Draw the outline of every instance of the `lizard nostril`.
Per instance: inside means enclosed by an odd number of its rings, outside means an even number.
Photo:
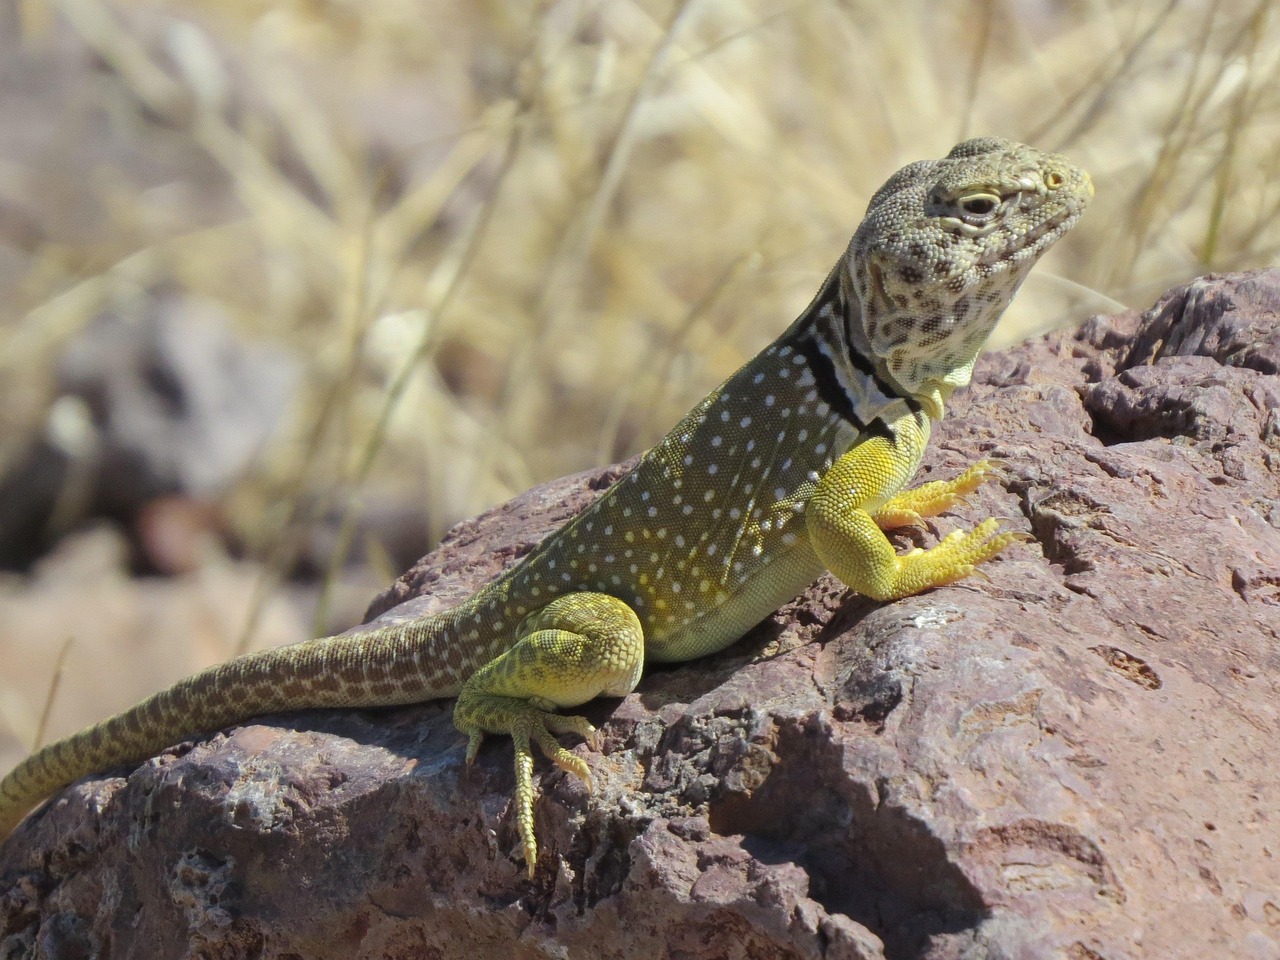
[[[1044,182],[1047,187],[1052,190],[1060,188],[1066,180],[1062,174],[1055,171],[1052,171],[1045,174],[1044,178]]]

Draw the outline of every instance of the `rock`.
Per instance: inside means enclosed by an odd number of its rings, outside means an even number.
[[[292,399],[297,378],[297,361],[272,346],[238,339],[223,311],[212,303],[176,294],[148,295],[133,317],[106,311],[95,318],[83,334],[66,349],[58,368],[58,393],[83,399],[90,412],[101,452],[97,495],[105,510],[129,511],[156,497],[178,493],[201,499],[221,492],[251,464],[277,429]]]
[[[57,393],[46,431],[0,479],[0,566],[24,568],[40,556],[67,527],[88,517],[103,516],[139,524],[138,541],[151,568],[173,572],[194,567],[187,555],[197,551],[199,534],[219,526],[209,504],[252,466],[283,420],[295,391],[298,364],[280,349],[243,339],[232,330],[228,316],[214,303],[172,293],[150,293],[122,312],[102,312],[65,349],[57,367]],[[168,503],[164,513],[145,509],[159,500]]]
[[[575,748],[592,767],[597,792],[541,762],[537,826],[544,850],[535,882],[526,879],[509,810],[510,746],[492,742],[468,772],[447,705],[270,717],[185,744],[135,769],[80,781],[20,828],[0,853],[0,957],[546,957],[1107,958],[1280,957],[1280,770],[1273,761],[1280,732],[1280,375],[1280,271],[1205,278],[1168,295],[1149,312],[1104,317],[985,359],[939,429],[923,477],[952,475],[981,455],[1005,460],[1007,473],[929,536],[902,536],[903,548],[992,514],[1035,537],[961,584],[883,606],[865,601],[826,577],[728,651],[695,663],[650,670],[636,694],[583,709],[602,728],[599,749]],[[373,606],[387,618],[453,602],[520,555],[618,474],[614,469],[547,485],[463,526]]]

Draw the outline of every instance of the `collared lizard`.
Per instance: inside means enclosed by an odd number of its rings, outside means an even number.
[[[77,777],[147,757],[186,735],[225,727],[259,714],[303,708],[390,705],[457,696],[454,723],[468,737],[467,760],[472,761],[486,733],[513,737],[516,773],[514,812],[530,877],[536,866],[532,741],[558,766],[591,784],[587,764],[554,738],[571,732],[590,739],[595,731],[584,718],[556,713],[603,695],[622,696],[636,688],[645,661],[685,661],[723,649],[828,569],[856,591],[884,602],[957,581],[1020,537],[989,519],[930,548],[898,555],[883,531],[945,512],[988,477],[994,465],[980,460],[955,479],[903,490],[920,464],[930,430],[953,390],[968,383],[978,351],[1036,260],[1078,221],[1094,191],[1089,176],[1064,158],[996,137],[963,141],[942,160],[916,162],[895,173],[875,195],[849,246],[807,308],[779,338],[714,390],[607,492],[504,575],[452,610],[399,624],[252,653],[195,674],[123,713],[37,751],[0,782],[0,839],[7,835],[33,806]]]

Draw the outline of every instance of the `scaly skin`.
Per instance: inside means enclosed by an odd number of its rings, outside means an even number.
[[[865,219],[815,299],[782,336],[709,395],[607,493],[507,573],[452,611],[400,625],[246,655],[195,675],[100,724],[37,751],[0,782],[0,839],[46,796],[81,776],[153,755],[180,738],[285,709],[399,704],[456,696],[455,725],[468,736],[470,761],[487,733],[512,736],[516,762],[515,812],[530,876],[536,867],[531,740],[559,766],[590,782],[586,763],[560,746],[555,735],[594,733],[585,719],[555,713],[602,695],[622,696],[636,688],[645,661],[684,661],[723,649],[828,569],[861,594],[888,601],[961,579],[1020,537],[988,520],[931,548],[897,555],[882,531],[946,511],[985,479],[992,465],[981,461],[957,478],[903,491],[920,464],[930,429],[953,390],[966,384],[982,344],[1038,257],[1074,225],[1094,192],[1087,174],[1059,156],[989,137],[962,143],[941,161],[915,163],[898,172],[872,198]]]

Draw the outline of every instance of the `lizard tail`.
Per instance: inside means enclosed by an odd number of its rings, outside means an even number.
[[[465,672],[462,665],[433,655],[434,642],[448,625],[448,614],[361,633],[322,638],[242,656],[193,675],[123,712],[35,752],[0,781],[0,841],[7,837],[30,810],[58,789],[87,774],[150,757],[183,737],[224,727],[266,713],[308,708],[395,705],[457,695]]]

